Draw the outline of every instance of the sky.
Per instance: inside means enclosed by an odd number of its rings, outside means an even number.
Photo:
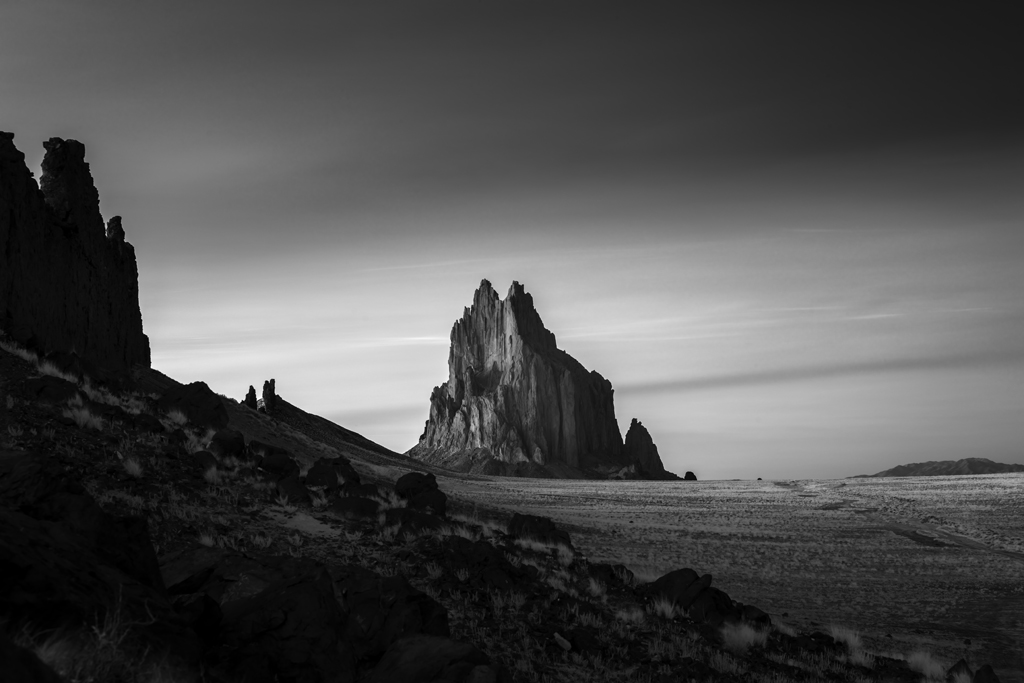
[[[183,382],[198,380],[235,399],[272,376],[283,398],[404,453],[423,431],[431,389],[447,379],[448,334],[484,277],[504,293],[514,279],[524,284],[560,347],[613,382],[620,430],[635,416],[649,428],[668,469],[705,479],[846,477],[912,462],[979,457],[1024,464],[1024,92],[1020,77],[1019,19],[959,3],[750,3],[458,2],[71,2],[0,0],[0,130],[10,131],[36,173],[49,136],[83,141],[106,218],[119,214],[139,260],[141,309],[156,368]]]

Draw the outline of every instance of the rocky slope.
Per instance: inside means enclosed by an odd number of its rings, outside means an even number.
[[[1019,472],[1024,472],[1024,465],[997,463],[985,458],[966,458],[954,461],[932,461],[902,465],[871,475],[858,475],[862,477],[899,477],[922,476],[943,476],[989,474]]]
[[[59,376],[7,342],[0,349],[0,658],[4,681],[174,683],[294,683],[428,681],[455,683],[617,681],[633,683],[658,681],[918,682],[922,675],[905,661],[864,652],[856,641],[819,632],[796,634],[758,608],[732,599],[705,574],[683,567],[645,583],[624,566],[588,562],[568,533],[546,518],[488,511],[477,501],[459,499],[458,478],[410,472],[408,459],[389,457],[386,450],[276,399],[279,417],[214,394],[201,381],[184,386],[152,370],[142,373],[132,391],[110,391],[83,377]],[[959,661],[951,671],[974,683],[999,681],[990,667]]]
[[[0,328],[15,340],[45,352],[74,353],[88,364],[119,370],[150,363],[149,340],[143,332],[138,293],[138,275],[134,248],[127,242],[119,215],[105,224],[99,210],[99,198],[81,142],[54,138],[46,142],[41,181],[37,186],[21,152],[13,144],[13,134],[0,132]]]
[[[408,452],[412,457],[458,471],[535,476],[632,476],[655,479],[677,478],[666,471],[647,430],[635,420],[625,446],[615,416],[611,383],[595,371],[589,371],[556,345],[555,335],[547,330],[523,286],[514,281],[504,301],[485,279],[475,293],[473,304],[452,327],[448,382],[434,389],[430,398],[430,414],[418,444]]]

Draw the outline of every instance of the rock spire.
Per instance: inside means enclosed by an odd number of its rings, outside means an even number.
[[[452,327],[448,382],[432,390],[429,416],[419,443],[408,452],[411,456],[457,470],[507,474],[571,476],[606,475],[631,464],[615,418],[612,384],[598,373],[586,370],[579,362],[557,347],[555,336],[544,325],[530,295],[519,282],[514,282],[503,300],[485,279],[474,295],[473,303]],[[668,476],[645,429],[646,443],[635,450],[644,460],[636,466],[646,476]]]

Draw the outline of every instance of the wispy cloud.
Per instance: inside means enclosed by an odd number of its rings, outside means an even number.
[[[619,393],[639,394],[674,393],[778,384],[870,374],[922,372],[1018,363],[1024,362],[1024,350],[995,352],[987,354],[955,354],[918,358],[905,358],[766,370],[702,377],[669,379],[620,385],[616,388]]]

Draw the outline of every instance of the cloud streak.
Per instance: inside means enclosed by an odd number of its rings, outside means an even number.
[[[921,372],[937,370],[970,369],[999,365],[1021,363],[1024,359],[1024,351],[1000,351],[987,354],[951,354],[939,356],[842,363],[837,364],[743,372],[704,377],[670,379],[661,381],[640,382],[625,384],[615,388],[619,393],[634,395],[676,393],[770,385],[877,374]]]

